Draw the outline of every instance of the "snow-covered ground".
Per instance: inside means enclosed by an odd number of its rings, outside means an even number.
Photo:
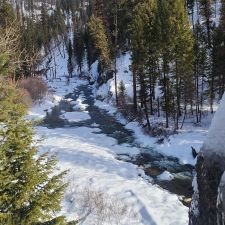
[[[94,134],[93,132],[98,131],[98,128],[87,128],[83,127],[77,128],[49,129],[40,127],[37,131],[39,135],[44,135],[45,139],[41,150],[56,154],[59,161],[58,165],[60,170],[70,169],[67,179],[71,184],[67,190],[63,202],[63,212],[69,220],[79,218],[83,216],[83,209],[80,209],[79,200],[80,195],[85,195],[85,193],[79,192],[79,197],[77,194],[78,188],[85,191],[87,187],[91,190],[100,191],[107,194],[108,198],[117,198],[124,206],[126,210],[123,216],[123,220],[112,223],[107,222],[102,224],[144,224],[148,225],[159,224],[172,224],[176,225],[183,224],[187,224],[188,218],[188,208],[184,207],[176,195],[173,195],[162,189],[149,183],[146,179],[142,178],[143,174],[137,167],[130,163],[119,161],[115,158],[115,154],[120,152],[121,147],[123,152],[132,150],[128,147],[117,146],[115,140],[102,134]],[[99,215],[91,214],[83,224],[91,225],[95,225]],[[117,203],[115,202],[115,208]]]
[[[100,130],[97,123],[94,128],[81,127],[77,128],[67,128],[49,129],[45,127],[37,127],[37,136],[45,138],[41,148],[41,152],[46,151],[57,155],[58,163],[57,169],[62,170],[69,169],[66,179],[70,184],[66,191],[62,204],[63,208],[62,213],[70,220],[82,218],[83,224],[90,225],[102,224],[151,225],[186,225],[188,222],[188,209],[179,200],[178,196],[170,193],[151,183],[149,178],[145,177],[144,172],[136,166],[130,163],[121,161],[117,159],[116,154],[133,152],[133,154],[138,154],[139,150],[128,145],[118,145],[116,140],[103,134],[98,134],[95,132]],[[64,78],[66,60],[61,55],[56,53],[57,62],[60,62],[57,66],[58,75],[61,79],[48,79],[48,85],[54,92],[53,96],[54,102],[48,99],[41,105],[34,106],[29,112],[32,118],[42,118],[46,114],[46,110],[50,111],[52,106],[56,105],[66,94],[72,93],[74,88],[86,82],[78,80],[75,76],[68,84],[66,76]],[[81,95],[77,101],[72,102],[73,107],[82,111],[86,111],[81,114],[72,114],[73,120],[79,120],[88,119],[83,117],[83,113],[89,115],[85,105],[83,104],[84,96]],[[64,113],[65,117],[69,114]],[[165,174],[168,180],[168,174]],[[71,99],[66,100],[71,102]]]

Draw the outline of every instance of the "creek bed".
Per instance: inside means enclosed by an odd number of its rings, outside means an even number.
[[[75,93],[71,93],[64,97],[68,99],[69,97],[72,101],[76,101],[81,94],[85,97],[82,103],[87,105],[86,109],[89,113],[91,119],[79,122],[70,122],[62,118],[61,116],[63,112],[71,112],[75,111],[72,105],[69,101],[62,100],[59,104],[53,108],[51,113],[47,113],[46,117],[41,125],[52,129],[66,127],[87,127],[92,128],[97,127],[101,130],[95,133],[101,133],[113,138],[116,139],[119,145],[124,144],[140,149],[140,154],[134,157],[126,154],[117,156],[118,159],[132,163],[144,169],[146,175],[152,178],[152,182],[160,187],[180,196],[181,201],[188,207],[190,204],[190,199],[192,195],[192,190],[193,166],[186,164],[181,164],[177,158],[164,155],[157,152],[151,147],[142,147],[135,140],[134,132],[128,129],[114,117],[108,114],[106,110],[101,109],[94,104],[95,100],[92,92],[92,88],[88,85],[82,85],[73,91]],[[173,175],[173,179],[164,180],[158,179],[160,174],[166,171]]]

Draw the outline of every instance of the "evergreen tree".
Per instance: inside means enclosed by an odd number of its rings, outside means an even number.
[[[41,7],[41,16],[40,20],[42,33],[41,36],[43,46],[47,49],[48,49],[48,46],[51,38],[50,37],[50,30],[51,30],[49,26],[49,18],[47,10],[47,6],[46,6],[45,2],[42,2]]]
[[[171,81],[169,77],[170,71],[170,64],[173,58],[174,40],[174,29],[173,27],[174,23],[171,11],[171,6],[169,1],[159,1],[158,4],[158,21],[160,30],[159,33],[160,52],[160,56],[162,60],[161,68],[161,72],[162,74],[160,82],[162,87],[163,99],[163,108],[165,113],[166,123],[166,128],[170,127],[169,126],[169,118],[172,112],[174,112],[173,108],[173,104],[171,86]]]
[[[126,88],[123,81],[121,80],[119,84],[118,91],[119,104],[121,107],[125,107],[126,101]]]
[[[204,97],[204,89],[209,68],[208,62],[207,51],[206,34],[205,34],[203,26],[198,22],[197,22],[194,33],[195,39],[194,47],[195,57],[194,67],[195,77],[195,92],[196,98],[195,96],[196,108],[196,121],[197,123],[201,122],[202,117],[202,113]]]
[[[202,17],[204,26],[205,26],[205,30],[207,37],[206,41],[207,45],[207,52],[208,62],[209,68],[207,72],[207,77],[209,89],[209,99],[210,109],[211,113],[213,113],[213,109],[214,93],[214,88],[215,90],[214,83],[215,83],[214,76],[212,69],[212,56],[213,54],[212,49],[213,45],[212,41],[213,31],[213,24],[212,20],[213,14],[213,1],[211,0],[201,0],[199,1],[200,5],[200,13]]]
[[[175,129],[179,128],[178,126],[179,118],[181,115],[181,98],[184,99],[185,108],[189,100],[190,105],[193,99],[194,85],[193,69],[194,55],[194,44],[192,31],[190,29],[190,24],[188,20],[187,10],[184,8],[184,4],[183,0],[177,0],[173,2],[172,11],[174,15],[175,19],[174,28],[174,61],[175,69],[174,67],[175,79],[175,101],[176,101],[175,105],[176,118],[175,125]]]
[[[89,72],[91,69],[91,65],[95,62],[93,61],[97,60],[97,55],[96,50],[94,46],[89,33],[88,30],[85,30],[84,34],[83,38],[84,36],[84,43],[86,51],[87,64],[88,66]]]
[[[169,117],[173,115],[175,129],[178,129],[179,118],[181,115],[181,99],[184,99],[185,109],[188,102],[192,102],[194,86],[193,69],[193,61],[194,57],[193,46],[193,37],[188,19],[187,11],[185,9],[183,0],[169,1],[162,1],[146,0],[135,6],[134,17],[131,26],[131,40],[133,68],[133,75],[136,76],[140,87],[139,97],[141,105],[144,109],[149,129],[150,125],[148,115],[154,113],[155,90],[155,86],[158,80],[160,79],[162,86],[162,91],[164,96],[163,109],[165,110],[166,120],[166,127],[169,127]]]
[[[225,1],[223,0],[221,2],[221,11],[219,25],[214,31],[213,36],[213,42],[212,57],[212,61],[213,65],[212,71],[214,78],[214,83],[215,88],[218,92],[219,96],[219,98],[221,98],[225,90],[225,66],[224,62],[225,54]]]
[[[153,107],[152,103],[154,92],[154,87],[157,64],[158,60],[157,53],[157,49],[158,45],[156,40],[157,30],[156,23],[157,25],[156,19],[157,5],[155,0],[147,0],[142,3],[138,4],[135,8],[134,14],[135,14],[131,27],[132,33],[131,37],[132,51],[133,68],[136,69],[132,72],[137,75],[138,81],[140,85],[140,91],[139,95],[140,97],[141,105],[144,109],[144,110],[149,130],[150,128],[150,124],[148,116],[148,100],[150,96],[150,104],[151,112],[152,114]],[[149,97],[148,90],[150,90],[150,95]]]
[[[100,74],[103,74],[107,68],[108,69],[110,66],[110,51],[108,39],[106,33],[105,27],[102,20],[100,18],[93,16],[92,16],[89,21],[88,23],[88,27],[90,35],[93,41],[93,43],[99,57],[98,57],[100,65]]]
[[[211,34],[212,36],[212,21],[213,11],[212,4],[212,0],[199,0],[200,6],[200,13],[204,22],[206,29],[207,35],[207,39],[208,47],[210,48],[212,47],[211,38],[212,40]]]
[[[189,14],[191,14],[192,25],[194,29],[195,22],[194,19],[194,14],[195,0],[186,0],[187,4],[186,2],[187,6],[187,7]]]
[[[85,52],[84,53],[84,48],[83,33],[81,32],[74,32],[73,42],[74,44],[74,55],[76,60],[76,64],[77,63],[80,74],[81,74],[82,69],[83,65],[84,56]]]
[[[14,88],[10,87],[9,88],[3,83],[1,82],[0,93],[2,93],[0,101],[0,110],[1,114],[0,119],[2,123],[0,130],[1,139],[0,146],[0,223],[7,225],[16,225],[20,224],[27,225],[44,224],[48,221],[49,224],[61,225],[65,224],[64,217],[54,218],[54,213],[60,211],[60,200],[62,196],[65,185],[61,181],[62,177],[64,176],[65,172],[54,175],[53,174],[56,162],[54,157],[48,157],[46,153],[37,157],[38,148],[37,144],[33,139],[34,133],[30,122],[26,121],[24,118],[26,111],[23,105],[19,104],[19,98],[14,96]]]
[[[72,59],[73,57],[73,49],[71,40],[69,38],[68,49],[68,59],[67,66],[68,72],[70,79],[73,75],[73,73],[74,67]]]

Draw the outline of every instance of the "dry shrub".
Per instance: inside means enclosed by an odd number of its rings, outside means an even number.
[[[42,100],[47,94],[48,92],[48,88],[45,82],[40,78],[28,78],[26,79],[22,79],[18,81],[18,88],[24,90],[26,90],[30,95],[34,103],[35,103]]]
[[[25,89],[19,89],[18,88],[17,93],[21,98],[19,99],[21,99],[21,103],[23,104],[28,108],[30,108],[31,107],[33,102],[29,92]]]
[[[133,211],[133,209],[129,207],[120,199],[117,196],[108,194],[102,191],[89,186],[82,187],[82,188],[76,185],[71,181],[70,184],[66,192],[65,197],[66,201],[70,202],[73,209],[75,213],[78,217],[79,224],[86,223],[92,225],[92,224],[97,225],[111,224],[116,225],[129,224],[128,220],[136,220],[137,216],[137,213]],[[126,221],[123,220],[126,218]]]

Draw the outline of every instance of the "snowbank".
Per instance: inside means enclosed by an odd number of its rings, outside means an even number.
[[[202,149],[205,155],[206,154],[211,157],[220,156],[225,157],[225,95],[224,95],[220,103],[220,106],[217,111],[212,121],[211,128],[210,126],[209,132],[205,141]]]
[[[166,171],[164,172],[157,177],[158,180],[162,180],[165,181],[163,180],[169,181],[174,179],[174,177],[170,172]]]
[[[89,112],[68,112],[64,113],[64,114],[60,116],[60,118],[68,120],[70,122],[78,122],[86,120],[91,119],[91,118],[88,113]]]
[[[133,81],[132,74],[129,67],[130,67],[131,63],[131,56],[130,52],[126,52],[128,53],[123,54],[118,58],[117,59],[117,79],[118,87],[120,83],[122,80],[124,84],[126,89],[126,94],[130,97],[132,98],[133,96],[133,84],[132,86]],[[113,94],[114,99],[115,97],[115,79],[111,79],[110,82],[110,90]]]

